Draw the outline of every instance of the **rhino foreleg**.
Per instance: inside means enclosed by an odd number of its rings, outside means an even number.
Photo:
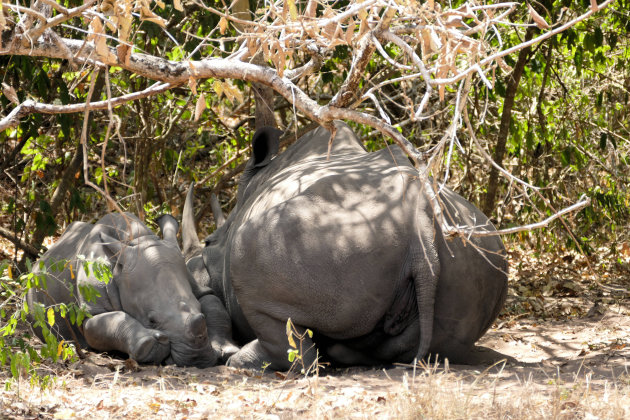
[[[147,329],[138,321],[125,312],[115,311],[96,315],[86,321],[84,325],[84,336],[89,346],[98,351],[118,351],[128,354],[130,358],[142,363],[160,363],[170,354],[170,344],[167,336],[157,330]]]
[[[216,295],[205,295],[200,298],[201,310],[205,317],[209,340],[212,348],[219,355],[220,361],[225,362],[234,354],[240,350],[232,340],[232,329],[231,320],[221,300]]]

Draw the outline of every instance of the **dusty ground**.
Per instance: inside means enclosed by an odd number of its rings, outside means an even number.
[[[515,359],[492,367],[478,366],[435,365],[418,367],[392,366],[385,369],[356,368],[331,372],[325,370],[317,376],[288,378],[283,374],[257,375],[224,367],[204,369],[149,366],[140,366],[104,355],[93,354],[86,360],[69,365],[47,366],[57,377],[54,384],[44,392],[24,382],[6,382],[11,388],[1,391],[0,415],[12,418],[273,418],[582,418],[630,418],[630,335],[629,254],[607,259],[603,253],[588,259],[568,253],[552,257],[534,257],[530,253],[514,249],[511,253],[510,294],[504,313],[494,326],[479,343]]]

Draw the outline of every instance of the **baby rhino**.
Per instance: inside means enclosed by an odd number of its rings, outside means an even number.
[[[135,216],[126,214],[107,214],[94,225],[82,222],[73,222],[62,236],[41,258],[35,265],[34,272],[46,277],[47,290],[31,289],[28,295],[28,303],[30,307],[37,302],[47,307],[63,303],[75,303],[86,306],[91,316],[79,327],[71,326],[57,313],[53,328],[58,337],[67,340],[77,339],[82,346],[88,346],[97,351],[117,351],[125,353],[138,362],[157,363],[164,361],[183,366],[209,367],[217,364],[217,355],[210,343],[204,314],[200,310],[200,304],[191,286],[191,278],[176,242],[160,239]],[[113,277],[107,284],[96,279],[93,263],[86,271],[85,261],[94,261],[98,258],[110,266]],[[78,291],[86,285],[92,286],[100,295],[90,302]]]

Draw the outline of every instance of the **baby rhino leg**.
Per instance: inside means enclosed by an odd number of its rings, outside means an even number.
[[[115,311],[100,314],[88,319],[84,325],[84,335],[89,346],[98,351],[118,351],[128,354],[130,358],[142,363],[161,363],[170,353],[170,344],[167,336],[159,331],[145,328],[141,323],[123,311]]]

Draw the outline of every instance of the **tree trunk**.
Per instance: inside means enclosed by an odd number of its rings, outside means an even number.
[[[519,83],[523,73],[525,66],[530,59],[529,55],[531,51],[531,47],[527,47],[519,51],[518,58],[512,73],[508,77],[506,91],[499,129],[493,159],[499,166],[503,166],[502,162],[505,154],[506,144],[509,133],[512,111]],[[488,188],[485,197],[482,210],[487,215],[491,215],[494,211],[496,203],[496,197],[499,184],[499,171],[493,166],[491,166],[488,182]],[[525,41],[531,40],[537,28],[531,27],[526,32],[525,37]]]

